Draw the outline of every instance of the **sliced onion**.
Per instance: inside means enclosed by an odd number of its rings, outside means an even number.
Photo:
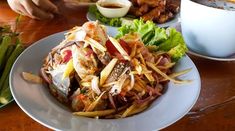
[[[130,87],[131,85],[130,89],[132,89],[133,88],[135,83],[135,79],[133,74],[130,74],[131,80]]]
[[[101,92],[99,88],[99,78],[96,76],[94,76],[91,82],[91,86],[93,91],[94,91],[98,96]]]
[[[120,94],[120,93],[122,89],[122,87],[124,83],[127,78],[127,75],[123,75],[120,79],[119,77],[118,83],[114,85],[113,86],[110,91],[110,94],[112,94],[112,96],[119,94]]]

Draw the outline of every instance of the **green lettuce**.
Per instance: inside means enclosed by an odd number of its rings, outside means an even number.
[[[116,36],[116,38],[120,38],[126,34],[136,32],[140,35],[142,40],[145,45],[151,46],[153,45],[158,46],[158,50],[167,52],[171,57],[173,61],[177,61],[182,57],[184,56],[187,50],[188,50],[186,45],[180,32],[177,32],[177,30],[173,28],[170,28],[166,29],[158,27],[152,21],[148,21],[145,23],[141,18],[140,20],[136,19],[133,21],[134,22],[127,25],[124,25],[118,29],[118,33]]]
[[[120,27],[122,25],[122,21],[121,18],[108,18],[102,15],[97,8],[96,5],[91,5],[89,8],[89,12],[95,16],[97,20],[98,20],[104,24],[116,27]]]

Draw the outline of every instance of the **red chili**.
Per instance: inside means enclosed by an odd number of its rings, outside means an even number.
[[[81,100],[85,99],[86,96],[82,94],[80,94],[76,97],[79,97],[77,98]]]
[[[116,54],[114,53],[119,53],[117,49],[115,47],[110,40],[107,40],[106,42],[106,46],[109,53],[114,56]]]
[[[63,59],[63,62],[66,63],[71,59],[72,55],[72,51],[70,50],[66,50],[63,52],[65,55]]]
[[[106,44],[106,46],[108,51],[112,56],[116,56],[119,60],[124,60],[123,56],[122,56],[116,48],[109,39],[108,41],[107,39]],[[125,51],[129,54],[130,54],[130,48],[127,43],[123,40],[119,40],[119,43]]]
[[[93,50],[92,49],[88,49],[86,55],[84,56],[89,56],[93,54]]]
[[[131,51],[130,47],[128,45],[124,40],[120,39],[119,42],[123,49],[130,55]]]

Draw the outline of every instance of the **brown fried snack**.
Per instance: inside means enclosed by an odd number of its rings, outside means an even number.
[[[144,21],[151,20],[152,20],[157,23],[164,23],[174,18],[174,17],[179,11],[180,4],[180,0],[131,0],[133,6],[131,8],[129,12],[130,15],[134,15],[134,16],[143,18]]]

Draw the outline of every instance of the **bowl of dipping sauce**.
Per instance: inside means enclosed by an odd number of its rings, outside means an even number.
[[[96,5],[101,14],[108,18],[122,17],[126,15],[128,12],[131,6],[131,2],[127,0],[100,0],[96,2]]]

